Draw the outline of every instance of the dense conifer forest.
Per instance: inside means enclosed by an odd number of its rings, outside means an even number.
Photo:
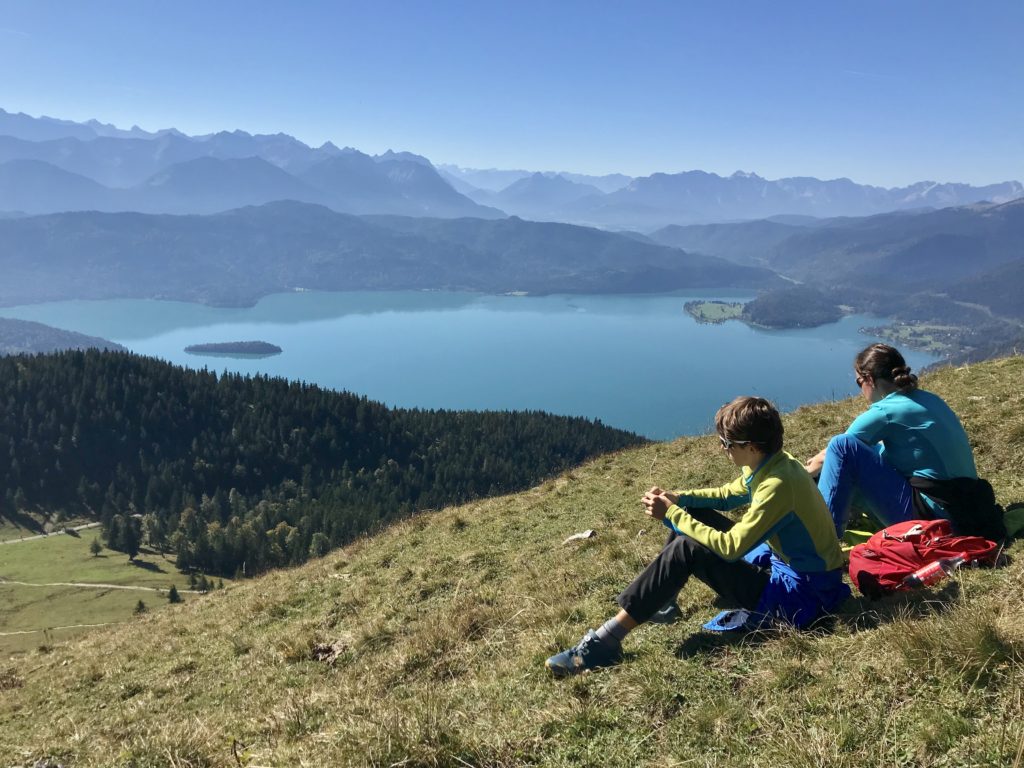
[[[228,575],[249,575],[271,567],[302,563],[383,524],[419,510],[526,488],[593,455],[643,442],[640,437],[581,418],[559,417],[537,412],[463,412],[388,408],[363,397],[287,380],[189,370],[130,353],[90,351],[0,358],[0,450],[6,449],[8,460],[0,464],[3,514],[42,510],[100,519],[108,544],[133,556],[142,542],[175,555],[179,566]]]

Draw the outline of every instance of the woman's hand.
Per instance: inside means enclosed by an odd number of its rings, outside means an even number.
[[[817,478],[820,474],[824,461],[827,449],[824,449],[813,457],[808,460],[805,464],[805,468],[811,476]]]

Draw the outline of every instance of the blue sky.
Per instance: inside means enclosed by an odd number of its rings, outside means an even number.
[[[980,184],[1024,177],[1024,1],[905,0],[709,2],[406,1],[280,3],[225,0],[163,2],[0,0],[0,108],[153,129],[172,126],[191,134],[227,129],[288,133],[314,145],[329,139],[371,153],[400,148],[464,166],[640,175],[698,169],[727,174],[743,169],[770,178],[805,175],[893,186],[926,179]]]

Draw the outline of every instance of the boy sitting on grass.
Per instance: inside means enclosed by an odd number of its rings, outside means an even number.
[[[803,628],[841,604],[851,593],[843,581],[843,560],[831,515],[804,464],[783,451],[783,427],[778,411],[766,399],[741,396],[719,409],[716,415],[716,430],[726,455],[743,472],[737,480],[719,488],[666,492],[655,486],[641,497],[646,514],[668,525],[673,534],[661,552],[617,599],[622,610],[595,632],[591,629],[576,646],[548,658],[546,666],[555,676],[565,676],[621,662],[621,644],[628,633],[667,606],[692,574],[709,586],[728,604],[752,612],[755,625],[777,619]],[[747,504],[751,506],[735,523],[720,512]]]

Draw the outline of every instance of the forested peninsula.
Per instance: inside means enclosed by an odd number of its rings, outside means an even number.
[[[4,515],[43,509],[100,520],[110,546],[132,553],[141,540],[175,555],[179,567],[231,575],[298,563],[415,511],[527,488],[594,455],[646,442],[643,438],[590,420],[530,412],[465,412],[389,408],[359,396],[277,378],[242,376],[190,370],[127,353],[90,351],[0,358],[0,440],[10,460],[0,464]]]
[[[839,305],[815,288],[799,285],[764,292],[749,302],[697,301],[686,302],[684,310],[701,323],[716,324],[735,319],[757,328],[784,329],[814,327],[839,320],[844,315]]]

